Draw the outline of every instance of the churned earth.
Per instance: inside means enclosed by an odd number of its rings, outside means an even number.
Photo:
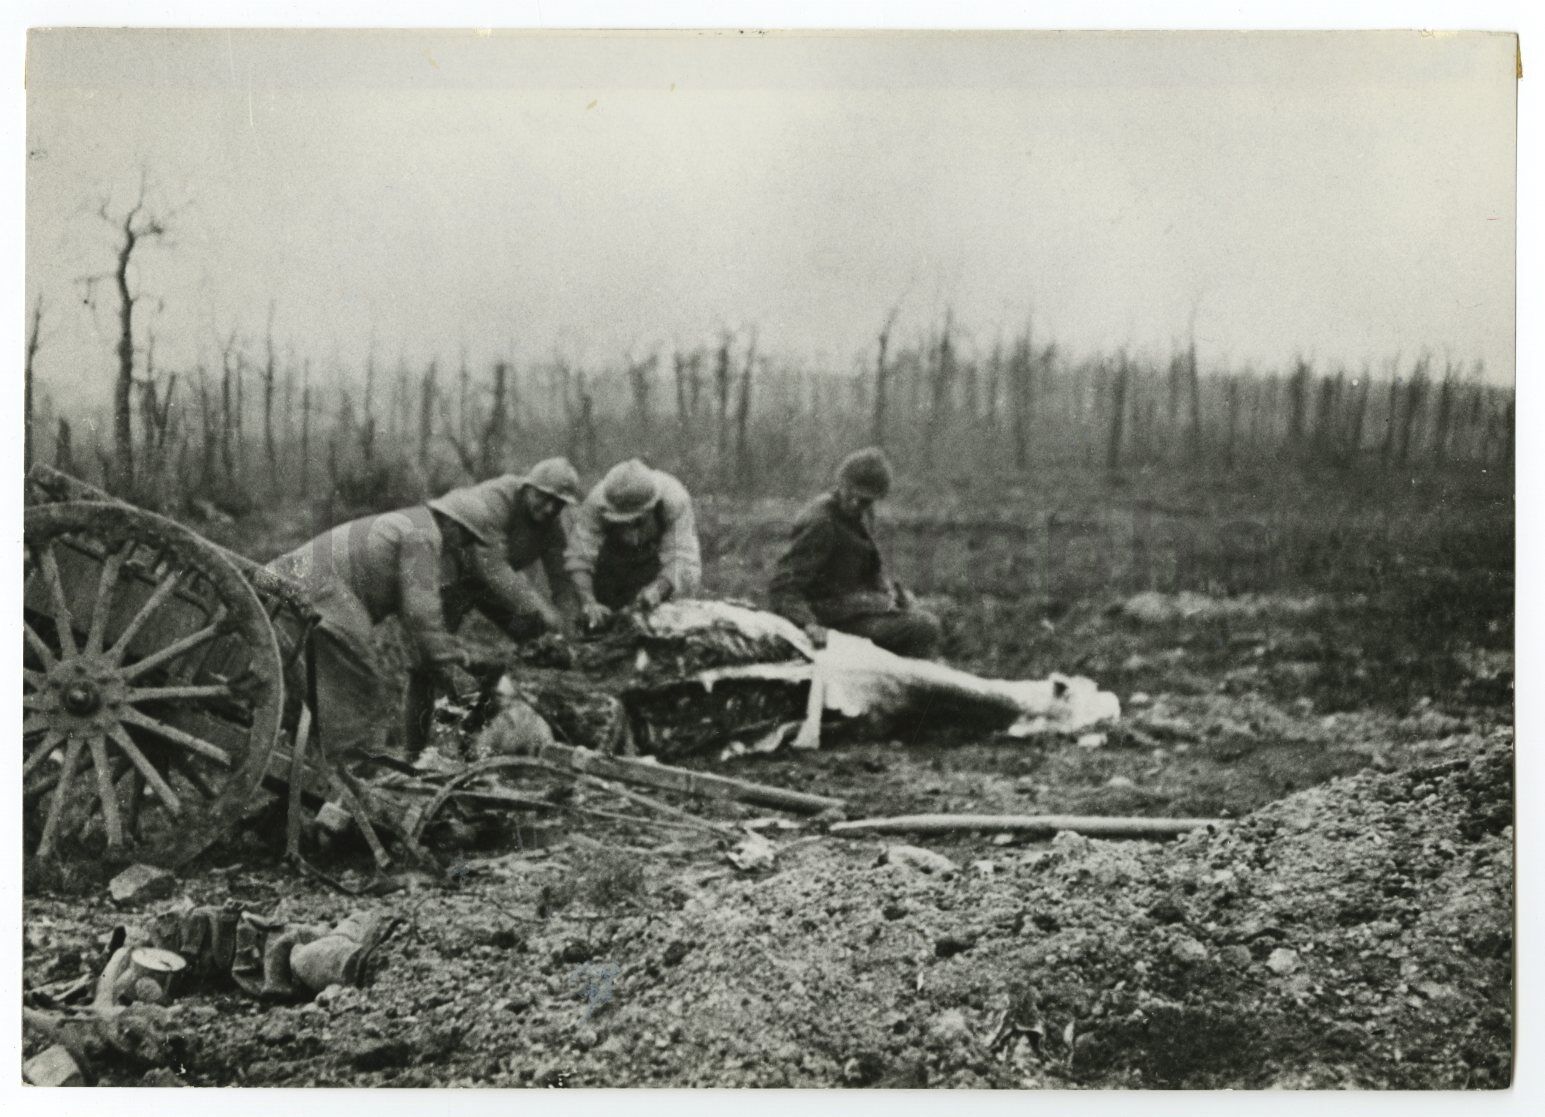
[[[448,872],[401,871],[352,896],[282,867],[265,832],[240,835],[182,875],[173,898],[116,908],[94,869],[28,881],[23,976],[31,988],[100,970],[111,929],[172,906],[232,901],[288,921],[326,924],[360,908],[401,917],[365,988],[333,988],[302,1004],[261,1002],[229,987],[191,988],[168,1007],[131,1008],[164,1042],[163,1066],[95,1066],[103,1084],[434,1086],[1272,1087],[1499,1088],[1511,1080],[1513,823],[1510,631],[1483,625],[1429,643],[1391,631],[1401,603],[1284,600],[1216,616],[1196,601],[1142,601],[986,623],[976,614],[952,617],[954,661],[999,675],[1078,669],[1120,693],[1127,717],[1105,733],[1026,741],[893,738],[840,744],[818,753],[695,763],[752,779],[846,796],[849,816],[947,811],[1219,817],[1221,823],[1171,843],[1097,841],[1068,834],[1033,843],[985,832],[921,839],[827,834],[825,822],[675,800],[695,813],[752,824],[778,849],[771,869],[742,872],[711,834],[566,815],[540,829],[509,827],[443,853]],[[370,883],[362,853],[345,849],[328,866],[347,885]],[[949,864],[887,851],[900,844],[926,847]],[[605,808],[605,791],[580,789],[577,798]]]

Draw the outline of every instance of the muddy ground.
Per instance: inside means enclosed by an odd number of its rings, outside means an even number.
[[[352,897],[280,867],[268,828],[236,838],[181,876],[175,898],[119,909],[106,899],[102,866],[30,884],[25,903],[25,981],[34,986],[98,970],[110,930],[176,904],[234,902],[290,921],[331,922],[360,907],[403,917],[368,984],[297,1004],[269,1004],[217,985],[189,991],[168,1008],[139,1009],[170,1045],[165,1067],[100,1066],[105,1084],[494,1086],[1501,1087],[1511,1080],[1512,676],[1510,586],[1450,604],[1439,578],[1397,595],[1268,596],[1211,608],[1200,599],[1158,595],[1077,604],[985,602],[947,612],[952,662],[994,675],[1084,672],[1120,694],[1128,717],[1098,740],[1054,736],[1028,741],[919,738],[900,726],[882,740],[841,743],[822,753],[696,763],[753,779],[847,797],[850,816],[947,811],[1205,816],[1232,820],[1175,842],[1021,841],[985,832],[914,841],[951,859],[953,871],[925,874],[882,857],[899,839],[835,837],[808,819],[760,823],[780,852],[770,871],[740,872],[710,835],[567,816],[553,826],[507,828],[445,853],[449,873],[401,872]],[[346,885],[371,881],[363,850],[343,850],[329,865]],[[678,802],[706,815],[752,821],[776,812]],[[605,792],[583,790],[578,801],[608,808]]]

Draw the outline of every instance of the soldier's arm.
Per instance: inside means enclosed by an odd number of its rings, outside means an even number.
[[[582,605],[594,604],[593,577],[602,539],[602,529],[599,511],[587,501],[576,511],[573,531],[566,543],[564,565]]]
[[[573,617],[578,613],[579,595],[572,578],[565,564],[566,536],[561,530],[555,532],[553,542],[541,553],[541,561],[552,599],[552,603],[561,617]]]
[[[474,600],[475,608],[502,630],[512,634],[516,627],[529,628],[529,618],[539,617],[548,628],[559,627],[561,621],[556,611],[529,582],[513,569],[501,546],[479,544],[469,548],[468,555],[470,567],[479,591]]]
[[[670,597],[679,599],[693,596],[698,590],[701,578],[701,560],[700,547],[695,525],[695,516],[691,502],[688,498],[675,509],[660,543],[661,578],[670,585]]]

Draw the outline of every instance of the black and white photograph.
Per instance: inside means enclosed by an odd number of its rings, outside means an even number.
[[[1450,31],[746,28],[250,27],[34,26],[25,32],[25,211],[17,430],[22,793],[11,832],[20,923],[20,1082],[42,1086],[592,1089],[1508,1091],[1515,1083],[1515,524],[1518,94],[1530,43],[1502,25]]]

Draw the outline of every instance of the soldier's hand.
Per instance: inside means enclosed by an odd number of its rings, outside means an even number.
[[[907,610],[911,608],[914,602],[913,594],[901,583],[897,581],[892,583],[894,600],[898,608],[902,610]]]
[[[803,630],[815,648],[821,649],[826,646],[828,638],[828,629],[816,623],[812,622],[803,626]]]
[[[666,592],[663,586],[658,582],[653,582],[640,591],[636,598],[636,605],[642,611],[650,611],[662,604],[666,596]]]
[[[581,606],[581,616],[582,626],[587,630],[592,630],[601,626],[612,616],[612,609],[592,599]]]

